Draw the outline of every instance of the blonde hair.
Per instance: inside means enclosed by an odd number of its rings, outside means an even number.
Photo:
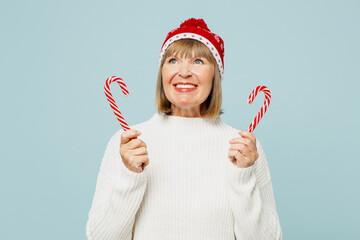
[[[167,115],[172,115],[171,103],[166,97],[163,87],[162,78],[162,68],[166,59],[170,56],[192,57],[193,56],[206,58],[210,63],[214,64],[215,68],[215,73],[214,78],[212,84],[212,88],[210,93],[208,97],[200,106],[200,111],[201,117],[205,118],[214,119],[223,114],[223,110],[221,108],[222,100],[222,96],[221,81],[219,69],[213,56],[209,49],[202,43],[196,40],[190,39],[182,39],[172,43],[167,49],[163,57],[160,65],[157,79],[156,94],[156,103],[157,109],[159,114],[163,113]]]

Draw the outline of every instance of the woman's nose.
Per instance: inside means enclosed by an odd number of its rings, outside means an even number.
[[[185,62],[181,64],[180,63],[179,76],[180,76],[184,78],[186,78],[192,76],[192,73],[190,64],[186,62]]]

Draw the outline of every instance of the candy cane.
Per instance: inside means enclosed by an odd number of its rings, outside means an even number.
[[[129,95],[126,85],[121,78],[114,76],[112,76],[107,79],[104,86],[105,94],[113,111],[124,130],[125,131],[130,129],[128,125],[125,121],[119,109],[114,100],[110,91],[110,87],[109,86],[112,82],[116,81],[120,86],[122,90],[122,91],[126,97]]]
[[[263,91],[265,94],[265,98],[264,103],[262,107],[253,121],[250,125],[247,131],[250,132],[252,132],[255,128],[258,123],[265,113],[270,103],[271,95],[270,90],[265,86],[260,85],[255,88],[250,95],[247,101],[249,105],[250,104],[251,104],[259,91]]]

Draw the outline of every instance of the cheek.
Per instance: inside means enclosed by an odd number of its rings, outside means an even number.
[[[167,97],[168,97],[168,92],[170,91],[171,85],[171,79],[169,71],[166,70],[168,69],[163,69],[162,72],[162,83],[164,92]]]
[[[210,81],[208,85],[207,84],[206,95],[206,99],[210,94],[212,89],[212,85]]]
[[[174,75],[174,69],[169,68],[167,67],[163,67],[162,71],[162,75],[163,83],[164,85],[169,84],[170,84],[171,81]]]
[[[162,79],[162,81],[163,89],[166,95],[167,95],[168,92],[170,88],[170,86],[169,82],[166,78],[166,76],[165,78],[163,74]]]
[[[167,74],[167,70],[163,68],[162,71],[162,77],[163,83],[165,83],[167,78],[168,72]]]
[[[214,75],[211,71],[209,74],[209,71],[204,79],[204,83],[207,87],[207,90],[210,92],[211,91],[214,77]]]

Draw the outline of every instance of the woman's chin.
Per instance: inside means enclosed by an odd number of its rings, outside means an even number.
[[[179,108],[182,108],[187,109],[196,107],[196,104],[193,102],[187,99],[184,99],[177,101],[174,105]]]

